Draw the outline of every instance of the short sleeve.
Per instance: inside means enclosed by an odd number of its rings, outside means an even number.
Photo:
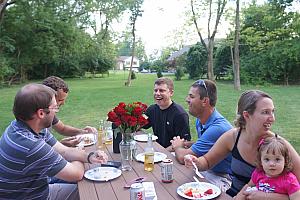
[[[55,114],[52,122],[52,126],[57,124],[59,121],[59,120],[56,116]]]
[[[196,142],[191,146],[192,151],[198,156],[201,156],[207,153],[219,138],[223,134],[227,131],[221,126],[223,125],[216,123],[207,128],[203,134],[199,137],[198,138]]]
[[[288,184],[288,195],[290,195],[300,190],[300,185],[298,181],[296,176],[292,173],[290,171],[287,175],[286,179]]]
[[[256,185],[258,182],[259,173],[257,169],[255,169],[252,174],[251,177],[252,182]]]

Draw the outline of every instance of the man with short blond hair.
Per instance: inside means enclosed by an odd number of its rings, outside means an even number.
[[[168,150],[173,152],[170,140],[174,138],[172,137],[179,136],[184,139],[189,141],[191,138],[189,126],[189,118],[187,113],[182,106],[174,102],[171,98],[174,93],[174,85],[172,80],[165,77],[161,77],[156,80],[154,84],[154,89],[153,93],[154,99],[156,104],[149,106],[146,112],[149,122],[144,128],[148,128],[152,127],[154,135],[158,136],[157,142]]]

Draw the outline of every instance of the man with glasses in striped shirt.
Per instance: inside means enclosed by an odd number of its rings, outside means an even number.
[[[88,154],[83,150],[67,147],[58,142],[49,130],[55,115],[59,110],[55,97],[55,91],[41,84],[28,84],[21,88],[16,95],[14,102],[13,111],[15,118],[7,128],[0,139],[0,199],[38,199],[75,200],[79,199],[77,184],[48,184],[48,178],[54,176],[65,181],[76,182],[83,178],[84,170],[84,162],[104,164],[107,160],[107,156],[104,152],[99,150]]]

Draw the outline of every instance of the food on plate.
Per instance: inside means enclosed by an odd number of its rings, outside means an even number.
[[[213,194],[213,190],[212,189],[208,189],[208,190],[203,193],[210,195]]]
[[[188,188],[188,189],[184,191],[184,193],[186,196],[193,197],[193,195],[192,188]]]
[[[93,142],[91,138],[89,136],[85,136],[83,137],[83,141],[85,144],[89,144]]]
[[[213,194],[215,192],[211,189],[208,189],[204,191],[199,188],[195,188],[189,187],[188,188],[184,190],[184,194],[187,196],[192,197],[199,198]]]

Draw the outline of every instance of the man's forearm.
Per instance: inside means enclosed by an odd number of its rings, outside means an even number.
[[[55,150],[57,152],[65,159],[70,162],[74,161],[87,162],[88,162],[87,158],[88,154],[83,150],[75,148],[65,146],[58,141],[57,141],[55,145],[53,147]]]
[[[191,149],[187,149],[183,147],[176,147],[178,148],[174,148],[176,159],[177,159],[179,163],[184,164],[184,156],[188,154],[193,154],[193,153]]]
[[[81,133],[84,133],[83,129],[76,128],[68,125],[64,125],[60,120],[56,125],[53,126],[54,130],[58,132],[58,133],[63,135],[66,136],[75,136]]]

